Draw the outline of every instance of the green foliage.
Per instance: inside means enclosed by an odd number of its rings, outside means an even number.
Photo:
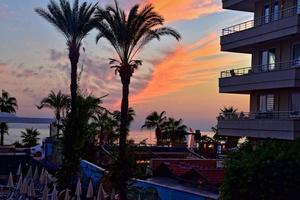
[[[146,117],[144,124],[142,127],[142,129],[146,129],[151,130],[155,129],[156,138],[157,142],[157,145],[161,145],[163,141],[162,134],[163,129],[166,121],[167,120],[166,113],[165,111],[162,111],[159,115],[158,112],[154,111]]]
[[[11,96],[10,95],[7,91],[3,90],[2,89],[2,93],[0,97],[0,112],[12,113],[16,113],[16,110],[18,107],[16,98]],[[1,124],[0,122],[0,135],[1,133],[0,145],[4,145],[4,134],[8,134],[8,128],[7,124],[2,122]]]
[[[31,129],[25,129],[25,131],[21,131],[21,136],[23,145],[27,147],[29,147],[36,146],[39,139],[38,137],[40,134],[38,130],[33,128],[29,128]]]
[[[164,111],[159,114],[155,111],[148,115],[145,120],[144,124],[141,129],[149,129],[147,130],[155,129],[156,137],[157,141],[157,145],[161,145],[173,143],[171,144],[182,143],[183,143],[185,139],[186,134],[187,126],[183,124],[183,120],[181,119],[177,120],[173,118],[169,117],[166,116],[166,112]]]
[[[69,96],[64,94],[60,91],[56,94],[54,91],[51,91],[48,96],[42,99],[39,106],[37,106],[38,109],[47,108],[51,109],[55,112],[54,113],[56,120],[57,132],[57,136],[59,135],[59,131],[61,127],[60,122],[61,124],[61,118],[64,117],[69,110],[70,106],[70,98]]]
[[[267,140],[267,141],[256,143],[248,142],[241,147],[237,152],[230,153],[225,163],[225,177],[222,185],[220,189],[221,199],[228,200],[242,199],[245,200],[253,200],[270,199],[274,200],[293,199],[299,195],[300,187],[300,141],[283,141]]]

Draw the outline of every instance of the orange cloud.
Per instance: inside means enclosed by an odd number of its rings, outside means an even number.
[[[210,14],[221,10],[220,4],[216,3],[216,1],[214,0],[175,0],[177,1],[171,0],[148,0],[147,3],[151,3],[155,6],[156,10],[164,16],[167,21],[171,22],[181,20],[189,20],[196,19],[204,15]]]
[[[131,103],[136,104],[161,96],[167,95],[174,92],[179,91],[187,87],[198,85],[217,77],[221,68],[227,65],[231,65],[233,61],[233,57],[228,54],[221,54],[219,48],[219,41],[217,35],[211,34],[198,41],[197,43],[191,45],[177,46],[176,50],[168,55],[159,63],[155,66],[150,80],[144,89],[131,97]],[[241,61],[245,60],[244,56],[237,58]]]

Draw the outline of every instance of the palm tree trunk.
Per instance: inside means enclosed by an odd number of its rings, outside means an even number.
[[[72,122],[74,122],[74,121],[76,117],[76,107],[77,91],[78,87],[77,82],[77,67],[79,59],[80,54],[78,49],[75,47],[71,48],[70,47],[69,57],[71,64],[71,82],[70,86],[71,96],[71,116]],[[76,132],[76,123],[75,123],[71,123],[75,125],[73,126],[72,127],[72,133],[75,137]]]
[[[64,157],[62,167],[60,171],[60,175],[59,182],[62,187],[69,187],[73,178],[74,180],[79,166],[79,158],[77,152],[76,153],[75,148],[77,137],[77,111],[76,107],[77,91],[77,66],[79,59],[80,54],[79,49],[74,46],[69,48],[69,57],[71,65],[71,82],[70,86],[71,96],[71,107],[70,120],[68,124],[70,130],[66,134],[63,140],[63,155]]]
[[[120,165],[120,170],[123,175],[120,181],[120,185],[124,187],[120,187],[120,196],[121,200],[127,200],[127,182],[129,178],[128,173],[128,166],[126,166],[126,151],[127,151],[126,147],[127,129],[128,117],[129,99],[128,101],[129,93],[129,87],[131,74],[130,76],[128,72],[124,74],[121,74],[122,84],[122,92],[121,113],[120,133],[119,142],[119,162],[121,166]]]
[[[1,123],[1,131],[0,129],[1,133],[1,140],[0,143],[2,147],[4,144],[4,130],[3,123]]]

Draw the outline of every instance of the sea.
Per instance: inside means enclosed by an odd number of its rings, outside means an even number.
[[[50,131],[49,127],[45,126],[38,126],[36,125],[32,126],[28,125],[20,126],[9,124],[9,130],[7,135],[4,135],[4,144],[7,145],[12,144],[17,141],[21,143],[22,143],[22,137],[21,139],[22,131],[25,131],[26,128],[31,128],[33,127],[37,129],[40,133],[39,140],[39,142],[41,142],[43,138],[49,137]],[[128,139],[133,139],[135,143],[139,143],[144,140],[147,144],[152,145],[156,143],[156,140],[154,131],[144,130],[131,130],[129,134]],[[207,135],[212,137],[213,133],[209,131],[201,131],[202,135]]]

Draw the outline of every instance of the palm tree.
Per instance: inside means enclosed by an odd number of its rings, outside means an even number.
[[[17,101],[15,97],[11,97],[7,91],[3,90],[2,89],[2,94],[0,97],[0,110],[1,112],[12,113],[16,113],[16,109],[18,108]],[[0,143],[3,147],[4,143],[4,134],[7,134],[8,132],[8,127],[6,123],[2,122],[0,124],[0,130],[1,138]]]
[[[25,129],[25,131],[21,131],[21,138],[23,138],[22,141],[23,145],[29,147],[35,146],[37,145],[37,141],[41,138],[38,138],[38,137],[40,134],[38,130],[36,129],[31,128],[29,129]]]
[[[163,126],[164,127],[164,131],[167,135],[166,137],[173,143],[171,144],[179,143],[183,142],[184,138],[185,138],[187,126],[183,124],[183,120],[181,119],[177,120],[169,117],[167,121],[166,121]]]
[[[149,130],[155,129],[155,132],[157,141],[157,145],[161,145],[162,143],[162,133],[163,125],[165,124],[166,120],[166,113],[167,112],[163,111],[159,114],[155,111],[156,112],[153,112],[147,116],[144,124],[142,127],[142,129],[146,129],[145,128]]]
[[[53,109],[57,123],[56,122],[57,128],[57,137],[59,136],[60,128],[60,124],[62,116],[68,110],[70,102],[70,100],[69,96],[64,94],[60,91],[59,91],[56,95],[54,91],[51,91],[49,95],[43,99],[42,100],[39,106],[37,106],[38,109],[47,108]]]
[[[238,116],[238,112],[237,114],[238,109],[237,109],[232,106],[228,107],[224,107],[221,109],[220,110],[221,112],[219,117],[222,119],[228,119],[237,118]]]
[[[72,8],[70,2],[66,0],[59,0],[59,4],[52,0],[51,0],[47,7],[47,10],[40,8],[34,9],[37,13],[55,27],[58,31],[62,33],[65,38],[69,53],[68,57],[70,61],[71,67],[71,82],[70,86],[71,96],[71,109],[70,120],[68,124],[71,127],[68,130],[68,139],[65,140],[63,153],[64,155],[64,162],[61,169],[62,171],[64,170],[69,173],[77,173],[73,172],[78,166],[79,161],[74,152],[76,148],[74,145],[78,131],[77,115],[76,106],[78,85],[77,83],[78,79],[77,74],[77,67],[80,55],[80,49],[82,45],[82,41],[95,26],[94,19],[94,12],[96,9],[97,4],[89,4],[85,2],[79,5],[79,1],[75,0]],[[65,174],[62,176],[73,176],[70,174]]]
[[[161,40],[161,36],[169,35],[174,37],[178,40],[180,39],[180,35],[173,29],[166,27],[161,27],[164,23],[164,18],[154,11],[154,7],[150,4],[141,9],[139,5],[132,6],[127,16],[124,10],[120,9],[117,2],[115,0],[115,7],[109,6],[104,9],[99,7],[96,12],[96,17],[98,21],[96,26],[100,33],[96,36],[96,41],[102,38],[107,39],[116,52],[118,57],[117,59],[110,59],[110,65],[121,78],[122,88],[121,115],[119,149],[119,155],[120,163],[126,159],[125,151],[126,147],[127,127],[127,116],[129,104],[128,100],[129,92],[129,87],[132,75],[138,67],[142,65],[142,61],[135,58],[139,51],[153,39]],[[120,196],[122,200],[126,200],[126,180],[120,180],[120,183],[124,185],[120,192]]]
[[[92,124],[90,125],[94,126],[97,132],[97,134],[100,139],[100,144],[112,144],[118,137],[117,131],[119,124],[119,122],[115,119],[113,115],[107,111],[102,112],[98,113],[92,117]]]
[[[134,118],[136,115],[134,109],[131,107],[128,108],[127,119],[127,133],[126,131],[127,135],[131,124],[134,120]],[[118,122],[118,123],[120,127],[121,119],[121,112],[119,111],[114,111],[112,114],[115,120]],[[118,131],[120,130],[118,127]]]

